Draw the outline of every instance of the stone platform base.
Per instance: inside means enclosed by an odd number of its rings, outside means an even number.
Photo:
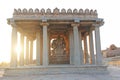
[[[28,76],[37,75],[49,75],[64,74],[108,74],[107,67],[107,66],[90,65],[79,66],[67,65],[50,65],[46,67],[44,66],[27,66],[23,67],[11,68],[6,68],[5,71],[4,76],[21,76],[25,75],[23,76],[27,75],[25,76],[30,75]]]

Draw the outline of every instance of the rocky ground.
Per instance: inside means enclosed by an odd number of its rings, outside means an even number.
[[[1,75],[5,73],[4,72],[2,69],[0,72],[0,80],[120,80],[120,68],[119,67],[115,67],[111,66],[112,67],[108,67],[109,75],[103,74],[81,74],[83,73],[79,74],[48,74],[44,75],[46,74],[42,75],[31,75],[29,76],[30,75],[20,76],[9,76],[5,77]]]

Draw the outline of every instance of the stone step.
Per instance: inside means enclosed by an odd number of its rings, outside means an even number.
[[[109,73],[107,71],[107,67],[105,66],[50,66],[46,67],[42,66],[43,67],[39,66],[34,66],[30,67],[24,67],[10,68],[6,68],[5,71],[4,76],[15,76],[30,75],[28,76],[33,75],[39,75],[43,74],[41,75],[48,74],[69,74],[67,73],[72,74],[76,73],[79,74],[100,74],[98,73],[102,74],[100,73],[105,74]]]

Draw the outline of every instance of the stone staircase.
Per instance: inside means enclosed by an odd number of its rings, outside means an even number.
[[[4,76],[17,76],[30,75],[28,76],[33,75],[43,75],[50,74],[48,75],[61,74],[108,74],[107,67],[108,66],[103,66],[89,65],[80,66],[66,65],[50,65],[46,67],[44,66],[31,66],[33,67],[28,66],[24,67],[10,68],[6,68],[5,71]]]

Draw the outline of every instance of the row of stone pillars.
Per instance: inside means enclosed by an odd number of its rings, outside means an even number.
[[[21,49],[19,57],[19,65],[22,66],[25,64],[28,65],[29,64],[33,64],[33,40],[28,40],[30,39],[26,38],[26,53],[25,51],[26,55],[24,54],[24,46],[25,48],[24,41],[24,36],[22,33],[20,36],[20,45]],[[15,27],[13,27],[12,32],[12,39],[11,52],[11,66],[17,66],[18,61],[16,60],[18,60],[17,57],[17,53],[16,49],[17,45],[16,46],[17,42],[17,28]],[[24,55],[25,55],[25,59],[24,60]]]
[[[72,30],[70,33],[70,46],[71,44],[70,49],[70,55],[71,55],[70,59],[71,61],[70,60],[71,64],[74,64],[74,58],[73,60],[74,57],[72,56],[77,56],[75,57],[80,56],[82,57],[80,57],[81,59],[80,58],[81,64],[94,64],[98,63],[96,59],[95,53],[94,50],[94,44],[93,40],[94,42],[93,37],[93,32],[90,28],[89,32],[84,33],[84,34],[82,37],[81,31],[78,30],[78,32],[79,36],[78,34],[79,39],[78,37],[79,42],[76,43],[76,41],[74,41],[73,34]],[[75,43],[80,45],[77,45],[77,48],[79,48],[75,50],[79,50],[80,53],[77,53],[81,55],[76,55],[78,56],[71,54],[76,52],[74,50],[74,49],[75,44],[74,43]],[[76,35],[75,32],[74,35]],[[73,45],[72,47],[73,43],[74,45],[74,47]],[[89,47],[89,52],[88,50]],[[77,61],[80,59],[76,60]]]
[[[74,24],[72,24],[73,28],[74,29],[70,31],[69,39],[70,41],[69,40],[70,44],[70,64],[80,65],[85,64],[101,65],[102,65],[102,58],[103,60],[101,52],[100,35],[99,28],[101,26],[98,24],[94,24],[91,26],[90,27],[90,28],[88,32],[84,33],[84,35],[82,35],[80,30],[78,29],[78,25],[80,28],[79,21],[78,21]],[[94,30],[95,34],[95,38],[94,39],[95,39],[95,43],[94,43],[93,36],[93,32],[92,27],[94,26],[95,28],[95,32]],[[95,51],[94,49],[95,46]],[[83,44],[82,42],[83,40]],[[88,50],[89,47],[89,51]],[[87,53],[89,52],[89,54]],[[87,33],[89,34],[86,34]],[[72,54],[73,53],[75,54]]]
[[[79,25],[79,21],[76,21],[75,19],[75,23],[74,23],[70,25],[74,27],[73,28],[72,32],[68,35],[71,35],[69,36],[70,48],[70,64],[73,64],[77,66],[81,65],[88,62],[88,56],[87,58],[88,53],[87,52],[86,36],[85,34],[84,41],[84,53],[83,55],[82,43],[82,39],[80,30],[78,30]],[[42,36],[40,32],[41,31],[36,31],[36,65],[40,65],[47,66],[49,64],[48,55],[48,35],[47,28],[48,24],[46,21],[40,24],[43,26],[42,33],[43,31]],[[96,60],[95,57],[94,53],[93,38],[92,29],[90,29],[89,34],[89,41],[90,53],[93,65],[94,64],[96,64],[101,65],[102,63],[102,56],[101,51],[100,40],[99,25],[97,24],[94,25],[95,29],[95,40],[96,56]],[[11,67],[17,67],[17,56],[15,48],[17,43],[17,28],[15,24],[16,23],[12,24],[13,27],[12,32],[12,36],[11,53]],[[20,58],[20,65],[23,66],[24,64],[24,37],[25,36],[21,35],[22,53],[21,51]],[[29,64],[29,61],[32,62],[33,53],[32,55],[33,49],[32,51],[33,46],[33,42],[31,41],[30,61],[29,59],[29,55],[28,53],[30,52],[27,52],[28,50],[26,49],[26,60],[26,64]],[[26,47],[27,49],[28,47],[28,39],[26,42]],[[85,58],[83,57],[84,55],[85,57]],[[42,37],[43,36],[45,37]]]
[[[44,64],[42,65],[47,66],[48,64],[48,44],[47,31],[47,27],[48,23],[43,23],[40,25],[43,25],[43,35],[44,37],[41,36],[40,31],[41,30],[37,31],[36,32],[36,65],[40,65]],[[19,65],[22,66],[26,64],[26,65],[34,63],[33,62],[33,40],[30,41],[30,53],[29,50],[29,40],[30,39],[26,38],[26,56],[24,60],[24,36],[25,35],[21,34],[21,43],[20,41],[21,45],[21,49],[19,61]],[[10,66],[13,67],[17,67],[17,63],[18,63],[16,47],[17,47],[17,26],[14,24],[16,23],[12,24],[12,33],[11,48],[11,59]],[[42,37],[43,39],[43,40],[41,39]],[[44,54],[41,53],[43,52]]]

